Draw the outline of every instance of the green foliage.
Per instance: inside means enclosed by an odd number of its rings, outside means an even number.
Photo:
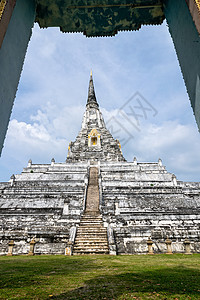
[[[92,256],[38,256],[30,257],[26,256],[4,257],[0,257],[0,299],[72,299],[76,300],[83,299],[139,299],[200,299],[200,254],[195,254],[190,256],[179,254],[168,256],[163,254],[151,256],[146,255],[132,256],[108,256],[104,255]]]

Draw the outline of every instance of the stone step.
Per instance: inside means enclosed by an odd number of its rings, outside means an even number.
[[[102,219],[98,219],[92,218],[94,219],[86,219],[82,220],[81,218],[81,222],[83,223],[87,223],[85,222],[90,223],[97,223],[95,222],[103,224]]]
[[[83,216],[82,215],[82,219],[90,218],[94,218],[94,216],[91,214],[85,212]],[[98,211],[95,217],[95,218],[97,218],[101,219],[102,217]]]
[[[96,234],[105,235],[107,234],[107,231],[105,231],[101,229],[102,230],[78,230],[77,235],[78,237],[78,234],[84,235],[84,236]]]
[[[90,217],[84,218],[82,216],[81,220],[84,221],[92,221],[90,222],[96,221],[94,222],[98,221],[102,221],[102,218],[100,217],[95,216],[97,215],[91,215]]]
[[[92,244],[94,243],[88,244],[89,243],[85,244],[78,244],[74,246],[74,249],[92,249],[90,248],[95,249],[108,249],[108,245],[104,243],[105,244]]]
[[[105,230],[104,227],[100,226],[94,226],[96,227],[88,226],[79,226],[78,231],[82,232],[86,231],[84,232],[88,231],[86,232],[94,232],[98,231],[101,232],[105,232],[107,231],[105,227]]]
[[[92,210],[89,211],[86,207],[86,209],[85,213],[90,216],[93,217],[99,216],[99,211],[97,210],[90,211]]]
[[[77,237],[76,239],[76,243],[81,242],[85,242],[83,243],[88,242],[88,243],[92,242],[97,242],[95,241],[100,242],[106,242],[107,244],[107,236],[95,236],[92,240],[92,236],[90,237],[87,236],[83,237]]]
[[[88,220],[81,220],[81,223],[86,224],[84,223],[93,224],[97,224],[95,223],[99,224],[103,224],[102,220],[98,219],[100,220],[92,220],[86,219]]]
[[[94,237],[93,241],[91,236],[91,239],[88,238],[88,236],[84,236],[86,237],[82,238],[82,240],[79,240],[79,237],[77,237],[77,241],[76,239],[75,244],[79,242],[79,241],[82,242],[87,242],[85,241],[90,242],[94,242],[98,240],[99,241],[108,243],[107,242],[107,236],[102,236]],[[99,238],[99,239],[96,238],[100,237]]]
[[[82,219],[80,223],[82,225],[88,225],[89,226],[97,224],[95,225],[101,225],[103,228],[103,224],[102,220],[93,221],[91,220],[86,220],[82,221]]]
[[[92,224],[81,224],[80,223],[79,228],[83,229],[87,228],[86,229],[92,228],[90,229],[94,229],[97,228],[95,229],[104,228],[102,224],[96,224],[90,223]]]
[[[99,233],[101,235],[107,235],[107,230],[78,230],[77,232],[77,236],[80,232],[81,236],[82,234],[87,235],[88,232],[88,235],[96,234]]]
[[[86,232],[80,233],[82,232],[78,232],[76,236],[77,238],[81,237],[86,239],[89,238],[96,237],[94,238],[98,237],[105,238],[107,237],[107,233],[105,232],[92,232],[88,233]]]
[[[74,246],[74,249],[92,249],[90,248],[97,249],[108,249],[108,246],[105,244],[94,244],[90,243],[92,244],[76,244],[78,245]]]
[[[105,235],[102,237],[104,238],[97,236],[96,237],[92,236],[91,237],[89,236],[85,237],[87,238],[81,237],[83,236],[77,237],[76,236],[76,240],[81,242],[82,241],[86,241],[86,238],[88,239],[87,240],[88,242],[93,241],[105,241],[105,238],[104,237],[108,237]]]
[[[90,244],[88,245],[93,244],[106,244],[107,246],[107,241],[105,239],[97,240],[96,239],[90,240],[85,240],[81,239],[83,240],[77,239],[76,242],[76,244]]]
[[[80,227],[77,232],[77,236],[79,234],[89,235],[96,234],[98,233],[102,235],[106,235],[107,233],[107,231],[102,229],[103,228],[99,229],[94,229],[96,230],[92,229],[94,230],[90,229],[80,230]]]
[[[98,243],[90,242],[92,243],[84,242],[86,243],[80,242],[82,243],[77,242],[74,246],[74,248],[80,247],[89,248],[87,247],[91,248],[89,247],[100,248],[104,247],[108,248],[108,244],[105,240],[102,244],[102,242]]]
[[[81,219],[81,225],[96,225],[94,224],[103,226],[102,221],[102,220],[97,221],[99,220],[95,221],[87,220],[82,221]]]
[[[99,229],[97,230],[101,229],[106,230],[106,227],[102,227],[104,226],[101,224],[92,224],[92,223],[88,225],[87,223],[87,225],[85,224],[82,225],[80,221],[80,224],[78,228],[79,229]]]
[[[79,227],[80,229],[84,229],[88,228],[89,230],[89,228],[93,229],[97,228],[95,229],[103,228],[104,229],[103,225],[101,224],[94,224],[92,223],[88,224],[84,224],[80,223]]]
[[[106,228],[105,228],[101,226],[97,227],[85,226],[79,226],[78,229],[78,231],[105,231],[106,232],[107,231]]]
[[[81,218],[81,223],[85,224],[86,223],[90,224],[95,223],[103,224],[102,220],[100,219],[95,219],[97,220],[93,219],[88,219],[82,220]]]
[[[78,250],[80,251],[75,251],[74,250],[73,255],[83,255],[87,254],[90,255],[95,255],[100,254],[98,255],[103,254],[101,255],[105,254],[109,254],[109,251],[108,250],[104,251],[106,250],[100,250],[96,251],[86,250],[82,251]]]
[[[91,231],[84,230],[86,231],[78,231],[77,234],[78,237],[78,234],[84,236],[85,236],[100,235],[105,236],[108,234],[106,233],[108,232],[104,231],[95,230],[97,231],[92,230],[94,231],[90,230]]]
[[[77,230],[77,233],[73,250],[73,255],[94,254],[109,254],[107,235],[107,229],[103,225],[103,221],[98,209],[99,203],[99,198],[98,175],[98,169],[95,167],[90,168],[90,169],[89,183],[87,193],[86,206],[86,210],[84,214],[81,219],[80,224]]]
[[[86,227],[90,228],[91,227],[95,227],[99,228],[100,227],[105,228],[103,225],[103,223],[92,223],[94,222],[87,223],[89,222],[85,223],[81,223],[83,222],[81,220],[79,227]]]
[[[83,233],[81,232],[87,232],[91,233],[95,232],[94,233],[96,232],[105,233],[107,232],[106,227],[105,229],[101,227],[97,228],[95,226],[94,228],[88,227],[81,227],[79,226],[77,233],[79,232]]]
[[[104,247],[96,246],[96,247],[92,245],[92,246],[89,247],[83,246],[78,247],[80,246],[74,246],[73,250],[76,252],[77,251],[84,251],[82,252],[91,251],[108,251],[108,247]]]
[[[95,214],[96,215],[92,214],[91,214],[87,217],[83,217],[80,219],[85,220],[101,220],[102,218]]]
[[[102,219],[101,216],[97,215],[95,215],[95,216],[91,214],[92,215],[82,216],[82,220],[101,220]]]
[[[79,238],[83,238],[84,240],[89,239],[95,238],[95,239],[99,238],[100,239],[106,239],[107,237],[107,235],[105,234],[87,234],[89,235],[85,234],[81,235],[82,234],[77,234],[76,238],[79,239]]]

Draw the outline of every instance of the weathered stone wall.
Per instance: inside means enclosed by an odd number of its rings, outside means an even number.
[[[14,180],[12,180],[8,183],[1,183],[0,188],[0,254],[5,254],[8,250],[8,242],[13,239],[15,244],[13,251],[14,254],[27,254],[30,247],[29,242],[36,237],[37,241],[35,248],[35,253],[39,254],[43,253],[56,254],[64,254],[66,245],[69,240],[70,230],[73,226],[79,224],[81,215],[84,207],[84,198],[88,173],[88,166],[82,164],[76,167],[76,165],[64,164],[61,166],[55,164],[55,168],[49,165],[32,165],[24,169],[21,175],[16,175]]]
[[[150,235],[153,242],[153,248],[155,253],[166,252],[165,240],[169,237],[172,241],[172,251],[177,252],[184,252],[184,239],[190,239],[192,252],[200,252],[200,183],[186,183],[177,181],[174,175],[167,172],[161,161],[157,163],[139,163],[135,161],[131,163],[123,162],[101,162],[95,165],[99,170],[99,187],[100,209],[104,222],[104,226],[108,228],[108,232],[113,232],[118,255],[119,254],[147,253],[147,241]],[[8,244],[10,240],[14,240],[13,254],[28,254],[30,247],[30,242],[34,237],[36,241],[35,248],[35,254],[63,254],[71,238],[71,230],[78,226],[85,207],[88,180],[90,167],[89,163],[69,163],[57,164],[51,165],[35,165],[31,164],[7,183],[0,183],[0,254],[6,254],[8,250]]]
[[[175,252],[184,252],[184,242],[187,237],[191,242],[191,249],[195,252],[200,252],[200,183],[186,183],[174,181],[174,176],[166,171],[165,167],[155,164],[140,164],[134,165],[133,163],[111,164],[101,164],[101,171],[102,193],[101,205],[103,216],[105,226],[111,227],[114,232],[117,249],[118,254],[131,253],[147,253],[147,240],[150,235],[154,243],[153,246],[155,252],[166,252],[166,246],[165,241],[168,236],[172,241],[172,250]]]

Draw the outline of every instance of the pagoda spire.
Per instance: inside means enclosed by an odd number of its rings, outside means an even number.
[[[101,112],[98,105],[95,94],[92,73],[91,71],[90,77],[87,103],[82,121],[81,129],[75,141],[70,143],[68,149],[67,162],[72,162],[95,161],[126,161],[121,151],[121,146],[118,140],[115,140],[112,136],[111,132],[107,129]]]
[[[99,106],[97,102],[94,88],[93,78],[92,74],[92,70],[91,69],[90,78],[88,93],[88,96],[87,105],[92,104],[96,104],[94,105]]]

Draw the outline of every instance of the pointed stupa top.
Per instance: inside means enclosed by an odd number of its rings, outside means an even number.
[[[97,102],[95,93],[93,79],[92,75],[92,71],[91,69],[90,78],[88,93],[88,96],[87,105],[92,104],[96,104],[94,105],[99,106]]]
[[[92,72],[90,74],[90,78],[87,103],[83,118],[80,132],[77,136],[75,141],[70,143],[68,149],[68,153],[66,162],[70,162],[95,161],[125,161],[121,151],[121,147],[119,141],[114,139],[109,131],[106,127],[103,117],[98,105],[95,94],[93,81]]]

